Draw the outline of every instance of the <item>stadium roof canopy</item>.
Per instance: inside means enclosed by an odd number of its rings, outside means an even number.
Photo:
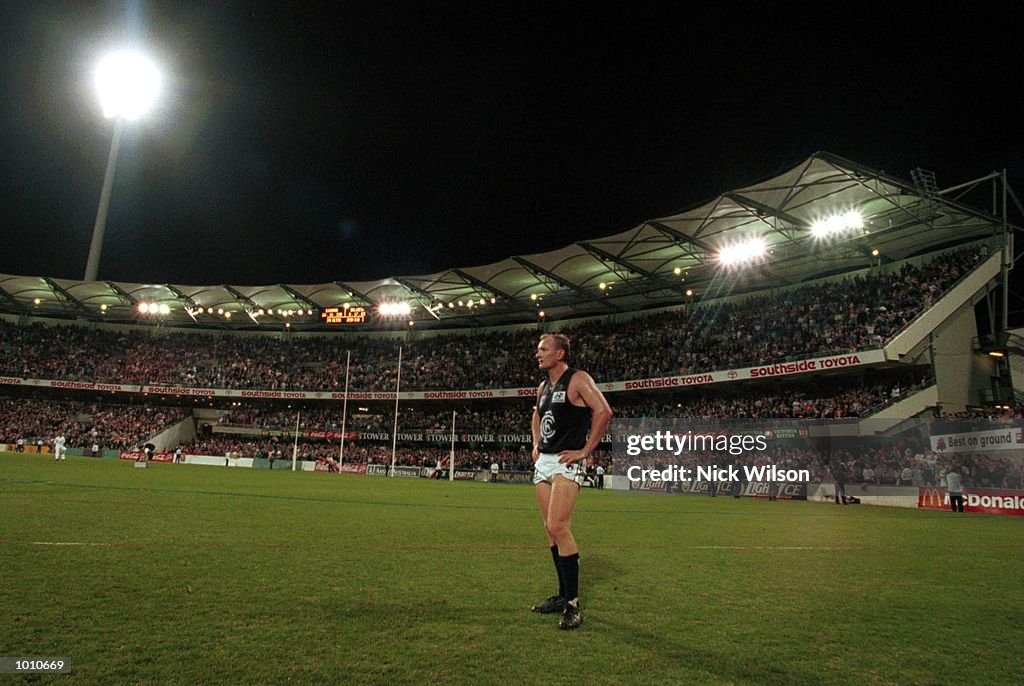
[[[999,234],[1002,220],[949,199],[925,179],[911,185],[827,153],[816,153],[789,171],[759,183],[724,193],[706,204],[669,216],[651,219],[616,234],[575,243],[550,252],[516,256],[483,266],[455,267],[432,274],[384,278],[378,281],[250,286],[91,282],[42,277],[0,275],[0,311],[25,315],[211,328],[279,330],[288,325],[294,330],[343,328],[326,323],[330,307],[352,315],[364,308],[367,321],[343,329],[391,330],[410,321],[425,327],[477,327],[538,321],[542,311],[548,320],[629,312],[797,283],[818,277],[866,268]],[[716,257],[721,248],[758,237],[768,250],[763,260],[740,268],[725,268]],[[858,211],[864,220],[862,228],[826,239],[816,238],[811,230],[816,221],[851,211]],[[412,313],[395,320],[376,316],[379,303],[409,301]],[[167,306],[153,314],[139,313],[142,303]]]

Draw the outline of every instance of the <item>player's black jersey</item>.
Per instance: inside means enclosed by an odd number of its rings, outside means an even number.
[[[545,380],[541,389],[537,410],[540,421],[540,439],[539,452],[552,454],[567,450],[581,450],[586,444],[592,414],[587,406],[575,406],[569,401],[568,390],[570,379],[577,370],[568,367],[555,384],[551,384],[549,379]]]

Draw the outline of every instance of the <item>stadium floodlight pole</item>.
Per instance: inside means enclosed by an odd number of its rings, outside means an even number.
[[[339,451],[339,467],[343,464],[343,460],[345,439],[347,412],[347,406],[349,387],[351,350],[347,351],[346,370],[343,404],[343,413],[341,429],[341,437]]]
[[[296,425],[293,445],[292,468],[292,472],[296,471],[297,459],[297,446],[299,434],[299,429],[301,412],[298,412],[296,418]]]
[[[399,397],[401,375],[402,349],[400,345],[398,357],[398,367],[396,383],[396,393],[394,417],[392,453],[391,477],[395,476],[397,438]]]
[[[85,281],[93,281],[97,279],[98,269],[109,206],[117,157],[124,128],[124,121],[119,118],[114,121],[114,130],[98,208],[93,230],[84,278]]]
[[[123,50],[109,54],[100,61],[95,72],[95,82],[104,116],[114,120],[113,134],[100,199],[93,230],[84,278],[85,281],[96,281],[119,149],[126,123],[140,118],[153,106],[160,89],[161,77],[153,62],[147,57],[135,51]]]
[[[1002,304],[1002,332],[1008,332],[1010,328],[1008,323],[1009,309],[1008,301],[1010,296],[1009,285],[1009,271],[1013,266],[1013,257],[1010,247],[1010,238],[1007,220],[1007,181],[1005,167],[1000,174],[1002,194],[1002,217],[1001,221],[1002,237],[1002,262],[1001,266],[1003,291]]]
[[[456,411],[453,409],[452,416],[452,424],[451,445],[449,465],[449,481],[453,481],[454,479],[455,446],[455,433]]]

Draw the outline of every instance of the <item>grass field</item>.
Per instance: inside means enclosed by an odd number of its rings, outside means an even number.
[[[160,464],[139,471],[130,463],[73,457],[60,464],[44,458],[0,453],[0,557],[2,568],[0,656],[70,656],[72,674],[2,677],[5,682],[81,684],[485,683],[1006,684],[1024,679],[1024,522],[1016,518],[797,502],[626,495],[587,490],[581,495],[574,528],[580,542],[584,625],[574,633],[557,630],[557,617],[529,614],[528,606],[554,592],[554,574],[530,486],[395,479]]]

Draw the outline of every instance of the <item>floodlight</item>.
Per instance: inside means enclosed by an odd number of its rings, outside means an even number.
[[[114,120],[114,129],[87,261],[84,280],[95,281],[97,277],[119,146],[126,122],[135,121],[144,115],[155,104],[161,85],[161,76],[154,63],[141,53],[130,50],[121,50],[109,54],[100,60],[94,74],[94,79],[99,95],[101,108],[105,117]]]
[[[409,314],[412,310],[408,302],[383,302],[378,305],[378,313],[382,316],[404,316]]]
[[[718,253],[718,260],[723,266],[730,267],[748,264],[763,258],[767,251],[767,244],[763,238],[758,237],[724,246]]]
[[[104,116],[108,118],[121,118],[128,121],[137,120],[153,107],[161,87],[161,76],[152,60],[138,52],[130,50],[121,50],[109,54],[102,58],[95,71],[95,82]]]
[[[863,216],[857,210],[851,210],[835,214],[818,220],[812,223],[811,228],[812,236],[818,239],[823,239],[853,232],[864,228]]]

